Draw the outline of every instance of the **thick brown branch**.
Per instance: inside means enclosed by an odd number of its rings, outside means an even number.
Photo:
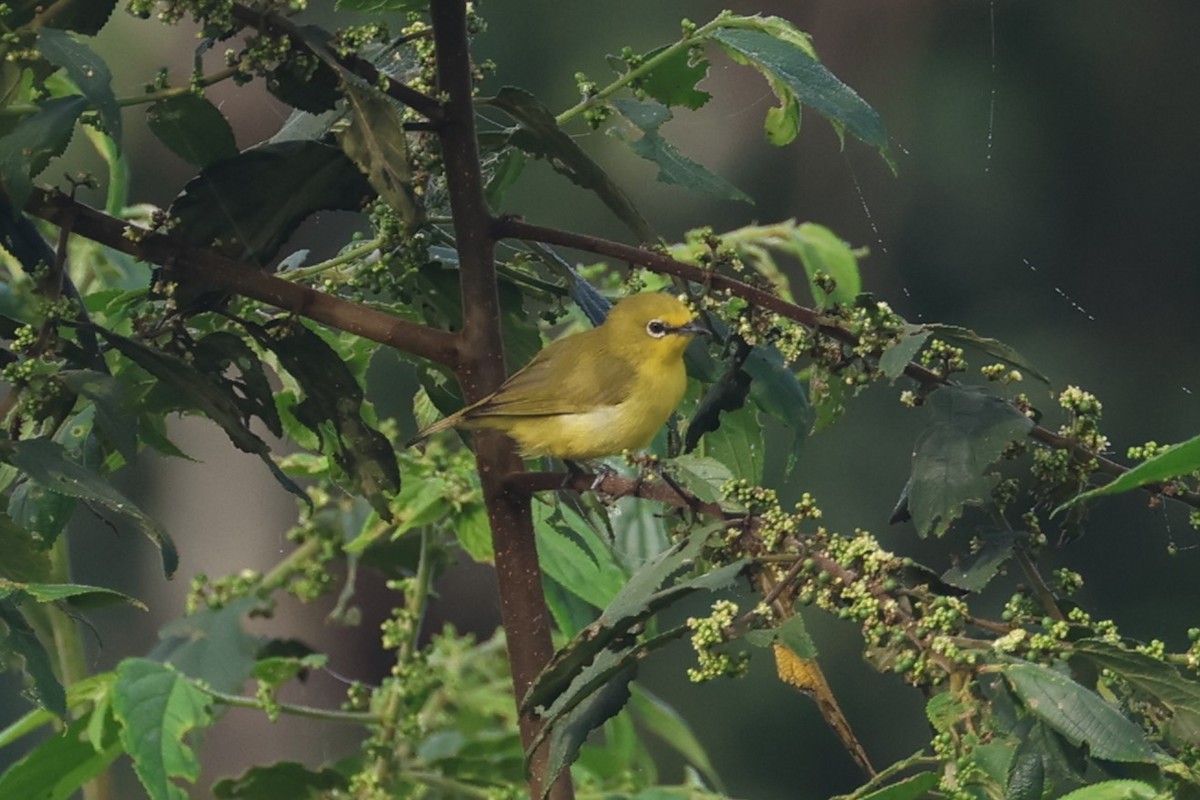
[[[228,259],[209,250],[181,244],[165,234],[151,233],[75,201],[62,193],[35,190],[25,208],[27,212],[57,225],[71,222],[72,232],[147,262],[158,264],[189,280],[254,299],[313,320],[451,367],[458,364],[458,343],[455,335],[404,320],[380,311],[280,279],[257,268]]]
[[[555,245],[614,258],[657,272],[671,275],[727,292],[847,344],[857,344],[854,334],[837,325],[834,320],[814,310],[785,301],[767,291],[730,277],[679,261],[661,253],[597,237],[531,224],[512,217],[506,217],[495,220],[492,233],[497,239],[510,238]],[[1094,453],[1073,440],[1037,424],[1029,433],[1030,438],[1052,447],[1069,451],[1074,459],[1083,463],[1094,459],[1097,473],[1116,477],[1128,471],[1128,467],[1104,456]],[[951,384],[947,379],[917,363],[907,364],[904,373],[928,390]],[[1200,493],[1176,490],[1171,484],[1153,483],[1141,488],[1153,495],[1165,495],[1200,509]]]
[[[383,78],[382,91],[399,102],[410,107],[431,121],[436,122],[442,118],[443,108],[438,101],[388,76],[383,75],[369,62],[353,54],[341,55],[326,47],[326,53],[313,53],[319,57],[331,56],[340,66],[374,86],[380,86]],[[294,45],[313,51],[303,32],[290,19],[274,12],[262,13],[240,3],[233,3],[232,14],[234,18],[245,25],[264,31],[274,30],[287,36]]]

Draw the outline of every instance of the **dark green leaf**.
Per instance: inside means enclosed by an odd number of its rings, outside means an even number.
[[[916,800],[929,796],[929,792],[939,783],[940,777],[937,773],[929,772],[925,772],[899,781],[877,791],[861,796],[860,800]]]
[[[659,134],[657,129],[672,117],[670,110],[665,106],[655,103],[622,98],[613,101],[613,105],[631,122],[641,130],[641,135],[635,139],[628,139],[614,128],[613,135],[627,144],[634,153],[658,166],[657,180],[662,183],[698,191],[723,199],[753,203],[752,199],[728,181],[680,153],[677,148]]]
[[[43,542],[34,541],[32,534],[5,514],[0,514],[0,553],[4,554],[0,562],[0,576],[12,581],[23,582],[33,582],[45,580],[50,576],[51,565],[47,545]]]
[[[11,132],[0,138],[0,177],[14,216],[22,210],[32,191],[32,179],[44,169],[51,159],[61,154],[70,142],[76,120],[88,106],[88,102],[81,94],[49,99],[39,103],[39,110],[33,114],[23,118]]]
[[[144,610],[146,606],[138,600],[118,591],[101,587],[77,584],[37,583],[22,583],[0,580],[0,599],[5,599],[14,595],[19,597],[26,596],[39,603],[51,603],[63,600],[80,600],[90,605],[97,605],[115,601],[128,603]]]
[[[699,443],[702,436],[720,428],[723,414],[736,411],[743,407],[749,394],[751,383],[751,376],[739,364],[732,364],[719,381],[712,385],[701,399],[688,423],[684,438],[684,453],[691,453]]]
[[[743,478],[754,484],[761,483],[765,460],[765,444],[762,427],[756,409],[747,407],[722,416],[720,427],[704,436],[702,454],[714,458],[729,467],[735,478]]]
[[[546,159],[554,169],[578,185],[594,192],[615,215],[630,228],[640,242],[652,242],[657,240],[652,228],[625,193],[582,149],[578,144],[559,127],[554,117],[536,98],[523,90],[512,87],[505,87],[488,103],[502,110],[519,123],[520,128],[512,134],[511,143],[531,155]]]
[[[931,334],[922,328],[913,327],[900,341],[886,349],[879,358],[879,367],[889,379],[894,380],[903,374],[908,365],[915,357]]]
[[[95,405],[95,418],[97,426],[111,445],[130,463],[135,459],[137,451],[137,417],[123,385],[110,375],[91,370],[65,370],[58,373],[59,379],[73,392],[92,400]]]
[[[316,772],[298,763],[285,761],[261,767],[253,767],[238,778],[224,778],[213,784],[213,795],[220,800],[319,800],[336,792],[343,792],[349,787],[347,778],[329,767]]]
[[[1148,459],[1107,484],[1080,494],[1055,510],[1055,515],[1081,501],[1086,499],[1128,491],[1150,483],[1156,483],[1187,475],[1200,470],[1200,435],[1189,440],[1172,446],[1160,454]]]
[[[245,419],[257,417],[274,436],[283,437],[283,431],[275,401],[275,392],[266,373],[266,369],[256,352],[242,337],[226,331],[218,331],[209,334],[194,342],[191,348],[191,364],[198,371],[204,374],[219,376]]]
[[[1086,745],[1093,757],[1118,762],[1154,762],[1157,753],[1141,729],[1097,695],[1050,668],[1030,663],[1004,665],[1002,673],[1030,713],[1039,718],[1071,742]]]
[[[687,722],[678,712],[664,701],[647,691],[635,682],[631,687],[630,709],[640,724],[663,741],[703,774],[710,785],[722,790],[722,781],[712,765],[707,753]]]
[[[363,419],[363,389],[343,358],[318,335],[299,323],[287,323],[283,329],[271,330],[252,325],[246,327],[261,346],[275,354],[281,365],[301,386],[305,396],[293,409],[296,418],[321,438],[325,449],[345,473],[354,493],[363,495],[383,518],[391,518],[390,500],[400,489],[399,469],[391,442]]]
[[[504,196],[509,188],[514,184],[523,172],[527,159],[526,154],[522,151],[514,148],[506,151],[500,158],[493,170],[485,188],[485,197],[490,207],[495,211],[499,211],[503,204]]]
[[[542,798],[548,797],[554,782],[561,770],[573,762],[590,732],[607,720],[621,711],[629,697],[629,686],[636,673],[636,665],[629,665],[609,676],[597,690],[591,693],[551,728],[547,773]]]
[[[191,92],[160,101],[149,106],[146,113],[147,123],[156,137],[174,153],[189,163],[202,167],[206,167],[219,160],[236,156],[238,151],[232,128],[222,113],[203,95]]]
[[[291,493],[308,502],[307,494],[293,481],[282,473],[271,457],[268,445],[248,428],[236,387],[220,375],[205,374],[178,358],[152,349],[136,341],[122,337],[106,329],[97,329],[116,350],[155,377],[160,383],[159,389],[165,390],[173,409],[199,411],[221,427],[234,445],[245,452],[257,455],[268,467],[278,482]]]
[[[1192,746],[1200,746],[1200,683],[1184,678],[1174,666],[1146,654],[1126,649],[1118,645],[1100,640],[1083,640],[1075,643],[1072,664],[1077,658],[1088,661],[1119,676],[1169,714],[1162,726],[1169,735]]]
[[[332,111],[341,98],[340,87],[341,81],[338,73],[324,58],[318,58],[315,63],[293,59],[285,59],[266,73],[266,84],[268,91],[287,104],[302,112],[314,115],[321,115]],[[315,25],[299,26],[303,40],[314,53],[328,52],[329,33]],[[320,136],[310,136],[305,138],[316,139]]]
[[[126,751],[132,759],[135,772],[152,800],[186,800],[188,795],[175,781],[180,778],[194,784],[201,770],[195,754],[184,740],[189,731],[206,728],[214,721],[210,697],[194,686],[181,674],[170,666],[145,659],[132,658],[122,661],[117,668],[117,680],[113,688],[112,708],[121,725],[120,737]]]
[[[353,113],[348,125],[339,129],[338,140],[346,154],[367,177],[369,183],[411,229],[419,225],[421,216],[419,202],[413,188],[402,109],[397,103],[373,87],[366,87],[347,80],[343,85],[343,92]]]
[[[38,537],[41,546],[47,548],[52,545],[65,527],[74,512],[77,502],[75,498],[49,491],[34,481],[26,479],[19,482],[9,497],[8,514],[21,527]]]
[[[803,617],[799,614],[792,614],[776,631],[776,641],[788,649],[801,659],[810,660],[816,659],[819,654],[816,647],[807,630]]]
[[[260,641],[244,632],[242,618],[261,603],[253,598],[240,598],[219,609],[205,609],[168,623],[159,632],[160,641],[150,654],[151,658],[171,664],[181,672],[210,686],[218,691],[231,692],[239,691],[253,669]]]
[[[639,86],[647,95],[667,106],[681,106],[694,110],[699,109],[711,99],[711,94],[696,88],[698,83],[706,77],[710,65],[707,59],[696,56],[687,48],[677,51],[641,79]],[[645,54],[644,60],[652,58],[665,48],[658,48]]]
[[[855,92],[803,49],[792,42],[760,30],[724,28],[713,33],[713,38],[740,60],[747,61],[771,79],[782,83],[806,105],[811,107],[836,124],[843,125],[857,138],[883,151],[888,145],[887,135],[878,113]]]
[[[723,498],[721,491],[725,483],[734,477],[730,468],[715,458],[690,454],[684,454],[670,460],[671,473],[678,482],[704,502],[720,502]]]
[[[0,775],[0,797],[24,800],[57,800],[74,797],[83,785],[106,769],[123,752],[114,731],[106,730],[100,742],[89,741],[88,729],[91,719],[84,717],[73,722],[64,730],[51,736]],[[109,720],[108,729],[114,728]]]
[[[997,340],[981,336],[970,329],[957,326],[941,324],[925,324],[921,329],[929,331],[938,338],[948,343],[973,347],[1014,367],[1025,372],[1046,385],[1050,384],[1050,379],[1014,349]]]
[[[10,443],[0,457],[15,466],[47,490],[98,505],[124,516],[132,521],[142,533],[155,542],[161,552],[164,572],[169,578],[178,566],[178,554],[174,544],[163,529],[129,500],[113,488],[110,482],[70,459],[60,444],[44,439],[29,439]]]
[[[976,550],[942,575],[942,580],[951,585],[975,592],[981,591],[999,571],[1002,566],[1012,557],[1015,550],[1021,541],[1029,537],[1028,532],[1000,531],[990,531],[982,534],[982,545]]]
[[[1032,422],[1008,402],[997,397],[953,387],[945,387],[932,392],[926,404],[932,417],[931,425],[919,436],[914,449],[912,472],[907,486],[908,507],[919,535],[943,535],[967,504],[976,505],[987,502],[996,477],[984,473],[1012,441],[1022,439],[1033,426]]]
[[[340,11],[351,11],[372,14],[389,14],[414,11],[419,11],[428,7],[430,0],[337,0],[335,8]]]
[[[88,47],[64,31],[43,27],[38,36],[37,48],[49,62],[65,69],[67,75],[87,100],[98,112],[105,131],[119,148],[121,139],[121,120],[120,107],[111,86],[112,75],[106,63]]]
[[[184,243],[208,247],[219,240],[223,251],[235,259],[265,265],[302,221],[317,211],[326,209],[357,210],[374,191],[353,162],[338,148],[312,141],[289,141],[258,146],[210,165],[186,185],[168,212],[179,221],[174,231]]]
[[[0,654],[4,654],[3,663],[11,664],[10,657],[14,655],[22,659],[24,671],[30,682],[29,691],[32,701],[61,718],[66,715],[66,697],[63,687],[56,677],[50,657],[33,630],[13,602],[7,599],[0,599],[0,620],[7,629],[7,633],[0,641]]]

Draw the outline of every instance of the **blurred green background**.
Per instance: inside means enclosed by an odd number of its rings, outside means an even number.
[[[1191,0],[907,0],[813,0],[757,4],[615,0],[603,3],[490,0],[479,7],[491,28],[476,41],[476,56],[499,64],[484,93],[508,84],[525,87],[557,111],[578,100],[572,74],[581,69],[602,85],[610,77],[603,57],[627,45],[642,52],[675,39],[682,16],[703,23],[723,8],[784,16],[811,34],[825,64],[880,111],[892,138],[898,176],[855,140],[842,148],[828,124],[810,112],[798,141],[780,150],[764,142],[760,123],[773,98],[760,76],[712,52],[711,103],[698,112],[677,111],[664,135],[757,200],[754,206],[719,201],[656,183],[653,169],[601,132],[584,143],[618,177],[667,241],[703,224],[721,230],[790,218],[821,223],[871,254],[862,261],[864,286],[909,319],[963,325],[1012,345],[1052,378],[1056,389],[1076,383],[1100,396],[1115,454],[1143,441],[1176,442],[1200,431],[1200,360],[1196,355],[1200,287],[1200,159],[1197,155],[1200,5]],[[74,531],[79,581],[111,583],[113,565],[141,565],[121,588],[151,603],[151,615],[129,610],[96,612],[96,668],[152,647],[157,620],[177,617],[191,575],[268,567],[282,556],[292,503],[254,458],[236,454],[215,426],[189,420],[176,437],[197,462],[168,462],[148,456],[126,478],[127,487],[178,539],[184,561],[177,579],[165,585],[144,542],[87,520]],[[691,719],[733,796],[752,798],[819,798],[853,789],[861,777],[808,700],[774,680],[769,659],[757,656],[748,679],[695,688],[682,675],[690,656],[683,647],[645,665],[647,684]],[[1145,497],[1129,495],[1099,505],[1082,540],[1047,554],[1048,564],[1070,564],[1089,580],[1079,599],[1132,635],[1181,647],[1188,626],[1200,624],[1200,549],[1180,509],[1148,510]],[[868,528],[888,546],[942,570],[973,533],[966,525],[946,542],[919,542],[909,526],[886,523],[904,480],[920,417],[897,403],[898,388],[880,384],[853,401],[843,422],[813,438],[785,497],[814,492],[833,530]],[[877,766],[909,754],[928,739],[920,694],[864,665],[854,626],[812,614],[810,624],[843,707]],[[204,743],[205,783],[275,757],[317,763],[353,748],[343,729],[285,720],[273,726],[251,712],[235,711]],[[113,66],[118,96],[135,94],[162,64],[183,82],[191,62],[195,31],[133,20],[119,12],[94,44]],[[384,671],[372,644],[389,599],[381,587],[366,587],[362,629],[328,636],[319,629],[324,611],[284,604],[278,619],[255,630],[302,635],[331,650],[331,668],[351,677],[374,680]],[[529,168],[503,210],[536,222],[624,239],[626,234],[597,201],[537,163]],[[124,113],[135,200],[167,205],[192,172],[148,135],[138,107]],[[208,95],[231,117],[243,148],[272,134],[288,113],[261,89],[217,86]],[[435,614],[484,632],[496,619],[496,600],[479,570],[463,570],[444,581]],[[347,217],[326,214],[300,234],[303,246],[336,248],[346,237]],[[320,704],[336,703],[337,681],[321,675],[285,699]],[[331,26],[338,18],[316,0],[308,19]],[[1047,391],[1032,383],[1027,389],[1057,423]],[[71,164],[92,163],[77,141]],[[666,778],[678,778],[679,765],[667,760]]]

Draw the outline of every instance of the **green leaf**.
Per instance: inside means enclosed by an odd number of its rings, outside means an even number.
[[[0,513],[0,553],[4,554],[0,562],[0,575],[12,581],[23,582],[34,582],[44,580],[50,576],[51,568],[49,553],[45,546],[35,542],[30,532],[15,522],[6,514]]]
[[[761,483],[765,460],[765,441],[757,410],[752,408],[744,408],[735,412],[722,415],[720,427],[706,434],[703,440],[702,455],[711,457],[726,465],[736,478],[743,478],[754,484]]]
[[[927,324],[920,327],[938,338],[948,343],[973,347],[999,360],[1027,373],[1039,381],[1049,386],[1051,380],[1013,348],[997,340],[982,336],[969,329],[958,326],[939,324]]]
[[[750,391],[751,377],[735,360],[721,378],[711,385],[699,402],[688,423],[684,436],[683,448],[685,453],[691,453],[700,442],[702,436],[720,428],[722,423],[722,416],[737,411],[743,407]]]
[[[709,784],[723,791],[722,783],[703,746],[685,719],[671,706],[634,682],[631,686],[629,707],[638,722],[679,754],[690,764],[701,772]]]
[[[112,76],[107,64],[88,47],[64,31],[44,27],[38,34],[37,48],[49,62],[65,69],[68,77],[79,90],[91,106],[97,110],[106,132],[118,147],[121,140],[121,120],[120,107],[111,86]]]
[[[70,459],[61,445],[46,439],[28,439],[5,444],[0,449],[0,458],[15,466],[44,488],[58,494],[96,504],[121,515],[132,521],[138,529],[159,547],[165,574],[170,577],[178,566],[178,553],[173,542],[164,530],[138,507],[113,488],[110,482]]]
[[[33,188],[32,180],[45,168],[51,159],[61,154],[70,142],[76,121],[89,104],[81,94],[49,99],[38,103],[39,110],[33,114],[22,118],[12,131],[0,138],[0,180],[11,204],[13,217],[19,214],[28,200]]]
[[[364,391],[343,357],[315,332],[297,322],[270,329],[248,324],[247,329],[260,345],[274,354],[282,366],[296,381],[304,392],[304,398],[292,410],[298,420],[321,437],[323,448],[344,472],[352,491],[365,497],[383,518],[391,519],[390,500],[400,489],[400,476],[394,448],[389,440],[364,420]]]
[[[110,375],[92,370],[64,370],[58,373],[58,378],[73,392],[84,396],[94,402],[96,424],[109,444],[116,448],[129,464],[135,459],[137,451],[137,415],[126,389],[119,381]]]
[[[861,291],[861,281],[856,256],[849,246],[828,229],[814,223],[804,223],[794,229],[784,248],[796,254],[805,270],[815,302],[820,307],[825,308],[832,304],[849,306]],[[813,280],[818,273],[823,273],[833,279],[836,288],[828,294]]]
[[[513,186],[523,172],[527,159],[526,153],[513,147],[502,154],[492,170],[491,175],[485,188],[485,197],[490,207],[496,211],[500,210],[507,190]]]
[[[372,87],[360,86],[356,81],[346,80],[341,87],[353,113],[348,125],[338,129],[338,140],[345,153],[367,177],[369,183],[410,228],[420,225],[421,215],[418,198],[413,187],[402,108],[387,96]]]
[[[780,38],[777,30],[761,30],[724,28],[714,32],[711,37],[737,60],[754,66],[768,78],[785,107],[789,98],[779,93],[782,84],[804,104],[814,109],[838,126],[843,126],[862,141],[885,152],[888,144],[887,134],[878,113],[857,94],[834,75],[793,39]]]
[[[155,136],[174,153],[189,163],[204,168],[219,160],[236,156],[238,151],[232,128],[223,114],[203,95],[190,92],[185,94],[159,101],[149,106],[146,112],[148,126]]]
[[[30,533],[37,536],[43,548],[47,548],[54,543],[70,519],[77,505],[75,498],[49,491],[33,480],[22,479],[9,496],[8,513],[15,522]]]
[[[733,473],[728,466],[715,458],[693,454],[683,454],[671,460],[670,465],[672,475],[683,486],[704,502],[719,502],[723,499],[721,491],[725,483],[733,478]]]
[[[819,654],[815,644],[808,632],[802,614],[793,614],[780,626],[776,630],[776,641],[788,649],[801,659],[810,660],[816,659]]]
[[[835,422],[845,412],[846,385],[839,375],[815,363],[809,370],[809,402],[814,412],[812,433],[817,433]]]
[[[389,14],[414,11],[419,11],[428,7],[430,0],[336,0],[335,9],[339,11],[351,11],[370,14]]]
[[[89,2],[78,2],[66,4],[58,13],[51,17],[46,27],[72,31],[88,36],[95,36],[108,20],[118,0],[89,0]],[[12,11],[5,19],[5,26],[9,31],[25,25],[46,8],[45,0],[11,0],[5,4]]]
[[[1141,781],[1133,780],[1111,780],[1097,783],[1071,792],[1062,796],[1059,800],[1161,800],[1166,796],[1152,786]]]
[[[66,716],[66,696],[63,687],[56,677],[50,657],[36,635],[14,603],[6,599],[0,599],[0,620],[7,629],[7,634],[0,641],[0,653],[5,654],[4,663],[11,665],[10,656],[14,655],[22,658],[24,671],[30,680],[29,693],[34,702],[59,717]]]
[[[101,604],[105,602],[124,602],[144,610],[148,609],[145,604],[128,595],[108,588],[77,584],[26,583],[12,582],[0,579],[0,599],[6,599],[14,595],[28,597],[39,603],[50,603],[68,599],[73,599],[85,602],[90,605]]]
[[[1029,537],[1029,533],[1022,531],[988,531],[983,533],[981,546],[942,575],[942,580],[951,585],[974,592],[981,591],[999,571],[1002,566],[1012,557],[1018,545]]]
[[[256,598],[237,598],[219,609],[205,609],[170,622],[159,631],[160,642],[150,653],[151,658],[171,664],[181,672],[219,691],[238,692],[253,670],[260,640],[247,634],[242,627],[242,618],[261,604]]]
[[[117,668],[117,678],[113,692],[113,711],[121,726],[121,742],[133,761],[134,770],[151,800],[186,800],[188,793],[175,782],[178,778],[193,784],[199,777],[200,769],[195,753],[184,740],[189,731],[207,728],[214,721],[210,697],[192,684],[173,667],[146,659],[133,658],[122,661]]]
[[[1006,401],[1000,398],[955,387],[945,387],[932,392],[926,404],[933,421],[919,436],[914,449],[912,471],[906,488],[908,504],[918,535],[944,535],[966,504],[977,505],[988,502],[996,477],[984,473],[1005,449],[1010,441],[1023,439],[1034,423]]]
[[[896,782],[882,789],[862,796],[857,800],[917,800],[929,796],[929,792],[939,783],[940,778],[937,773],[929,772],[924,772]]]
[[[1130,650],[1105,641],[1088,639],[1075,642],[1072,663],[1077,659],[1088,661],[1100,668],[1110,670],[1169,714],[1160,724],[1169,735],[1192,746],[1200,746],[1200,683],[1184,678],[1174,666],[1146,654]]]
[[[658,103],[622,98],[612,102],[619,112],[640,129],[641,135],[635,139],[628,139],[615,128],[610,133],[628,145],[634,153],[658,166],[657,180],[662,183],[698,191],[723,199],[754,203],[750,197],[728,181],[680,153],[677,148],[659,134],[658,128],[673,117],[668,107]]]
[[[87,732],[91,719],[84,717],[73,722],[64,730],[51,736],[0,775],[0,797],[24,800],[70,800],[84,784],[101,773],[121,754],[122,750],[111,724],[106,725],[103,739],[98,742],[90,741]]]
[[[485,507],[480,503],[475,503],[468,506],[454,517],[451,527],[461,547],[477,563],[494,563],[494,554],[490,526]]]
[[[887,348],[881,355],[879,359],[879,367],[889,379],[894,380],[902,375],[909,364],[915,357],[931,334],[922,328],[913,326],[900,341]]]
[[[596,608],[604,608],[624,585],[628,573],[615,559],[612,552],[599,539],[586,520],[563,507],[552,508],[540,503],[534,507],[534,521],[539,563],[546,575],[568,591]],[[586,551],[582,543],[588,543]]]
[[[678,50],[641,79],[639,86],[646,94],[666,106],[682,106],[692,110],[699,109],[713,97],[710,93],[696,88],[699,82],[707,76],[710,64],[707,59],[699,57],[688,48]],[[665,46],[646,53],[643,57],[643,61],[650,59],[664,50]]]
[[[213,784],[213,795],[220,800],[317,800],[348,789],[348,779],[337,771],[329,768],[313,771],[296,762],[285,761],[265,766],[251,768],[238,778],[224,778]]]
[[[344,115],[335,109],[342,98],[340,87],[342,82],[338,71],[331,66],[334,57],[323,58],[322,54],[329,54],[330,33],[316,26],[300,24],[297,28],[307,48],[318,57],[314,60],[284,59],[266,73],[266,88],[277,98],[310,117],[305,122],[320,130],[312,130],[308,136],[287,134],[289,139],[322,139],[332,123]]]
[[[186,243],[206,248],[219,240],[223,252],[237,260],[266,265],[302,221],[318,210],[358,210],[373,192],[363,174],[340,149],[313,141],[289,141],[255,146],[235,156],[212,163],[186,185],[167,212],[179,222],[173,233]]]
[[[1173,446],[1122,474],[1114,480],[1103,486],[1081,493],[1056,509],[1053,514],[1059,513],[1081,501],[1099,496],[1109,495],[1127,491],[1152,483],[1159,483],[1175,478],[1188,475],[1200,469],[1200,435],[1191,439]]]
[[[502,110],[519,123],[520,128],[514,131],[510,140],[511,144],[533,156],[546,159],[555,170],[583,188],[593,191],[601,200],[634,234],[641,242],[652,242],[657,240],[652,228],[626,194],[578,144],[559,127],[553,115],[534,97],[524,90],[512,87],[505,87],[487,103]]]
[[[193,368],[204,374],[218,376],[246,420],[256,416],[274,436],[281,438],[284,434],[275,401],[275,389],[258,354],[242,337],[226,331],[215,331],[193,342],[190,351],[190,362]]]
[[[1073,743],[1086,745],[1093,757],[1109,761],[1154,763],[1157,754],[1141,729],[1098,696],[1061,674],[1044,666],[1027,663],[1004,665],[1000,670],[1015,693],[1030,712]]]

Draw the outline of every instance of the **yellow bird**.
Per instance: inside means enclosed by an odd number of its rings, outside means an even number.
[[[710,332],[696,323],[693,312],[674,296],[647,292],[620,299],[600,327],[559,339],[541,350],[527,365],[508,378],[495,392],[422,430],[409,444],[449,428],[501,430],[516,442],[523,457],[548,455],[567,460],[585,460],[645,448],[674,411],[686,390],[686,374],[682,355],[693,336]]]

